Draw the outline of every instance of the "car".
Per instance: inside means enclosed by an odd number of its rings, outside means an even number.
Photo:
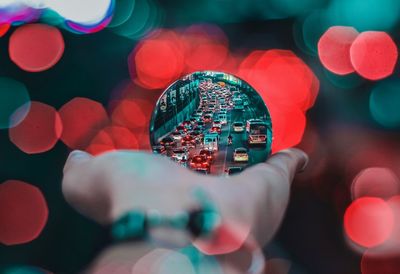
[[[206,149],[214,151],[217,151],[218,149],[219,136],[218,133],[209,133],[205,135],[203,141],[203,147]]]
[[[183,147],[194,148],[196,147],[196,140],[193,136],[189,135],[186,135],[186,136],[182,138],[181,143]]]
[[[234,132],[243,132],[245,130],[245,126],[243,122],[234,122],[232,126]]]
[[[196,141],[198,143],[202,143],[204,136],[204,135],[200,129],[194,129],[193,131],[188,134],[193,137]]]
[[[223,124],[227,124],[227,117],[226,113],[219,112],[221,113],[218,114],[218,118],[222,125]]]
[[[208,123],[212,122],[212,116],[209,114],[205,114],[203,117],[203,121],[204,123]]]
[[[205,155],[195,155],[190,161],[190,168],[196,170],[207,170],[209,173],[211,167],[210,163]]]
[[[217,127],[221,128],[222,126],[222,124],[221,120],[214,120],[213,123],[212,127]]]
[[[187,120],[183,121],[181,125],[185,127],[190,127],[191,125],[191,121],[190,120]]]
[[[175,146],[176,144],[174,140],[171,136],[168,136],[161,139],[160,144],[161,145],[165,147],[166,148]]]
[[[199,155],[205,155],[210,162],[213,162],[214,158],[214,151],[206,149],[202,149],[201,151],[200,149]]]
[[[260,119],[249,119],[248,121],[247,119],[246,126],[246,132],[249,132],[250,130],[250,126],[253,122],[253,124],[259,123],[263,123],[264,122]]]
[[[180,125],[176,127],[176,132],[184,133],[187,132],[188,129],[183,125]]]
[[[217,133],[219,136],[221,133],[221,127],[215,126],[214,128],[214,126],[208,131],[211,133]]]
[[[234,162],[248,162],[249,158],[248,152],[246,148],[240,147],[241,148],[237,148],[234,150],[233,157]]]
[[[198,117],[193,117],[188,120],[191,122],[191,127],[193,127],[193,125],[196,125],[199,119]]]
[[[176,141],[181,141],[182,137],[183,139],[183,134],[181,132],[177,131],[173,132],[169,135]]]
[[[204,122],[202,121],[198,121],[197,124],[197,128],[202,129],[204,128]]]
[[[243,171],[244,168],[239,166],[232,166],[225,169],[225,173],[227,176],[231,176],[232,175],[237,174]]]
[[[189,156],[189,151],[188,153],[187,149],[181,148],[176,148],[178,149],[173,149],[172,152],[171,157],[172,159],[177,161],[188,160]]]
[[[166,154],[166,150],[164,146],[162,145],[155,145],[157,146],[153,146],[152,149],[153,153],[155,154],[159,154],[161,155]]]

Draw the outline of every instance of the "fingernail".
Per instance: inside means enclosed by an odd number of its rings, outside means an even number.
[[[303,165],[299,170],[299,172],[305,172],[303,171],[307,168],[309,161],[309,157],[304,151],[300,150],[298,151],[301,152],[302,156],[304,160],[304,164]]]

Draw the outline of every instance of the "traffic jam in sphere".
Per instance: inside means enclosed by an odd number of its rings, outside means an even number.
[[[271,153],[272,137],[272,126],[269,112],[261,97],[252,87],[242,80],[226,73],[207,71],[190,74],[173,83],[160,97],[152,116],[150,127],[150,140],[154,153],[164,155],[179,164],[192,170],[203,174],[220,175],[231,175],[239,173],[249,166],[265,161]]]

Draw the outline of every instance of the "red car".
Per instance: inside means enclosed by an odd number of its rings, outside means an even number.
[[[195,147],[196,145],[196,140],[193,136],[189,135],[186,135],[188,136],[183,137],[181,143],[183,147]]]
[[[182,133],[183,133],[187,132],[187,128],[185,126],[181,125],[180,125],[176,127],[176,131]]]
[[[210,172],[210,163],[205,155],[195,155],[190,161],[190,168],[194,169],[195,170],[205,170],[208,172]]]
[[[167,147],[171,147],[175,145],[174,139],[168,136],[168,137],[163,138],[160,142],[160,146],[161,145],[167,148]]]
[[[210,150],[202,149],[201,151],[200,149],[199,155],[203,155],[207,157],[208,161],[211,162],[214,160],[214,152]]]
[[[211,115],[207,114],[202,117],[204,118],[202,118],[204,123],[208,123],[212,122],[212,118]]]
[[[210,133],[216,133],[221,134],[221,128],[219,127],[213,127],[210,129]]]

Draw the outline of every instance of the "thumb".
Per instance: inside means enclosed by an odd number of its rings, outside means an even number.
[[[90,154],[86,152],[79,150],[73,150],[69,155],[64,166],[64,174],[66,173],[74,167],[93,158],[94,157]]]

